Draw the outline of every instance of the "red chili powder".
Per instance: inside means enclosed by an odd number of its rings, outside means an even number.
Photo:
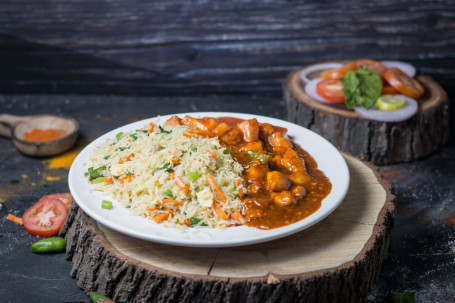
[[[46,142],[58,139],[66,135],[66,133],[64,130],[51,128],[49,129],[34,129],[31,131],[27,133],[25,133],[24,138],[25,141],[34,142]]]

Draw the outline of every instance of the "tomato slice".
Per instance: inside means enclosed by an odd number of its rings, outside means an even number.
[[[332,102],[335,103],[342,103],[345,101],[345,97],[343,91],[343,85],[340,80],[334,79],[328,79],[324,80],[321,80],[321,81],[317,83],[316,90],[319,95],[327,100]]]
[[[52,194],[44,196],[39,200],[46,198],[55,198],[59,200],[64,203],[67,207],[68,209],[71,205],[72,201],[72,197],[71,193],[54,193],[56,194]]]
[[[57,234],[61,228],[66,218],[68,211],[66,205],[58,199],[50,197],[43,197],[25,212],[22,218],[24,226],[28,233],[44,237],[48,237]]]
[[[382,92],[381,90],[381,95],[392,95],[400,93],[396,90],[393,86],[389,85],[383,85]]]
[[[328,69],[321,72],[320,77],[324,79],[339,79],[341,78],[349,71],[357,70],[357,65],[353,62],[351,62],[339,68]]]
[[[422,85],[414,79],[410,77],[406,74],[400,70],[396,68],[390,68],[384,73],[384,77],[387,81],[391,85],[401,93],[405,95],[414,99],[418,99],[424,94],[424,89]]]
[[[362,66],[363,67],[370,70],[376,71],[379,75],[383,75],[387,69],[385,65],[379,61],[368,59],[358,59],[354,61],[357,66],[358,67]]]

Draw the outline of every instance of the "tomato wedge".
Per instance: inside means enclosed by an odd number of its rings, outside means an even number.
[[[359,67],[361,66],[363,67],[370,70],[376,71],[379,75],[383,75],[386,70],[387,69],[385,65],[379,61],[368,59],[358,59],[353,62]]]
[[[391,85],[401,93],[405,95],[414,99],[419,99],[423,95],[424,91],[424,87],[418,82],[400,70],[396,68],[390,68],[384,73],[384,77],[387,81]]]
[[[67,216],[68,211],[66,205],[57,198],[47,197],[43,197],[26,211],[22,217],[24,227],[29,234],[45,237],[53,236],[58,233],[62,226]]]
[[[335,103],[342,103],[345,101],[345,97],[343,91],[343,85],[340,80],[334,79],[325,79],[327,80],[322,80],[318,82],[316,87],[316,91],[319,95],[327,100],[332,102]]]
[[[357,70],[358,67],[357,67],[356,63],[352,62],[349,63],[339,68],[328,69],[323,71],[320,73],[320,77],[324,79],[339,79],[341,78],[349,71]]]

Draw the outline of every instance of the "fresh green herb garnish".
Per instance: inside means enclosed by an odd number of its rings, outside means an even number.
[[[136,141],[137,139],[137,135],[135,134],[131,134],[130,136],[132,139],[132,141]]]
[[[129,172],[128,172],[124,175],[129,176],[133,176],[133,173]]]
[[[191,223],[191,225],[196,225],[200,223],[201,221],[202,220],[195,217],[191,217],[189,220]],[[207,224],[203,223],[199,225],[203,226],[207,226]]]
[[[154,172],[161,170],[166,170],[166,172],[171,173],[174,171],[170,166],[170,163],[167,163],[163,166],[155,169]]]
[[[160,209],[158,210],[163,210],[164,209],[163,206],[156,204],[155,203],[155,208]]]
[[[357,71],[349,71],[340,79],[343,85],[343,92],[345,96],[345,104],[348,109],[353,109],[357,106],[362,106],[368,109],[372,107],[381,94],[382,88],[382,81],[380,76],[377,72],[360,67]]]
[[[102,166],[96,169],[95,169],[92,167],[88,168],[88,173],[87,171],[86,175],[89,179],[89,181],[91,181],[98,178],[104,177],[101,173],[101,171],[106,169],[106,166]]]
[[[236,196],[236,199],[239,195],[238,192],[236,188],[232,188],[231,191],[233,194],[235,198]]]
[[[118,151],[124,151],[124,150],[132,148],[130,147],[132,146],[128,146],[126,147],[120,147],[115,150]]]
[[[116,134],[116,137],[117,141],[121,139],[123,136],[123,132],[120,132]]]
[[[170,198],[174,198],[172,191],[169,189],[165,191],[164,194],[166,196]]]
[[[158,134],[162,134],[163,133],[167,134],[172,133],[172,130],[166,131],[168,130],[166,130],[161,126],[159,124],[159,128],[160,132],[158,132]]]
[[[158,148],[158,151],[162,151],[161,150],[165,149],[165,147],[161,146]]]
[[[190,148],[191,151],[196,152],[197,150],[197,149],[193,144]]]
[[[112,209],[112,202],[107,200],[102,200],[101,208],[106,209]]]
[[[414,303],[415,301],[415,297],[416,291],[414,290],[406,290],[402,293],[400,293],[390,292],[387,297],[388,302],[395,303]]]
[[[200,191],[200,187],[198,186],[196,186],[195,189],[196,192],[199,192]]]
[[[104,156],[105,161],[106,160],[110,158],[110,155],[106,155],[108,156]]]
[[[195,180],[199,179],[200,175],[198,171],[191,171],[187,173],[187,178],[191,181],[197,181]]]

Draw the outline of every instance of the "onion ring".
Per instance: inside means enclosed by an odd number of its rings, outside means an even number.
[[[380,110],[375,107],[368,109],[359,106],[355,108],[355,112],[356,112],[363,117],[369,119],[377,121],[386,122],[398,122],[406,120],[410,118],[415,115],[418,109],[418,105],[417,101],[404,95],[400,94],[396,96],[399,96],[406,100],[406,105],[402,108],[396,110],[390,111],[386,111]]]

